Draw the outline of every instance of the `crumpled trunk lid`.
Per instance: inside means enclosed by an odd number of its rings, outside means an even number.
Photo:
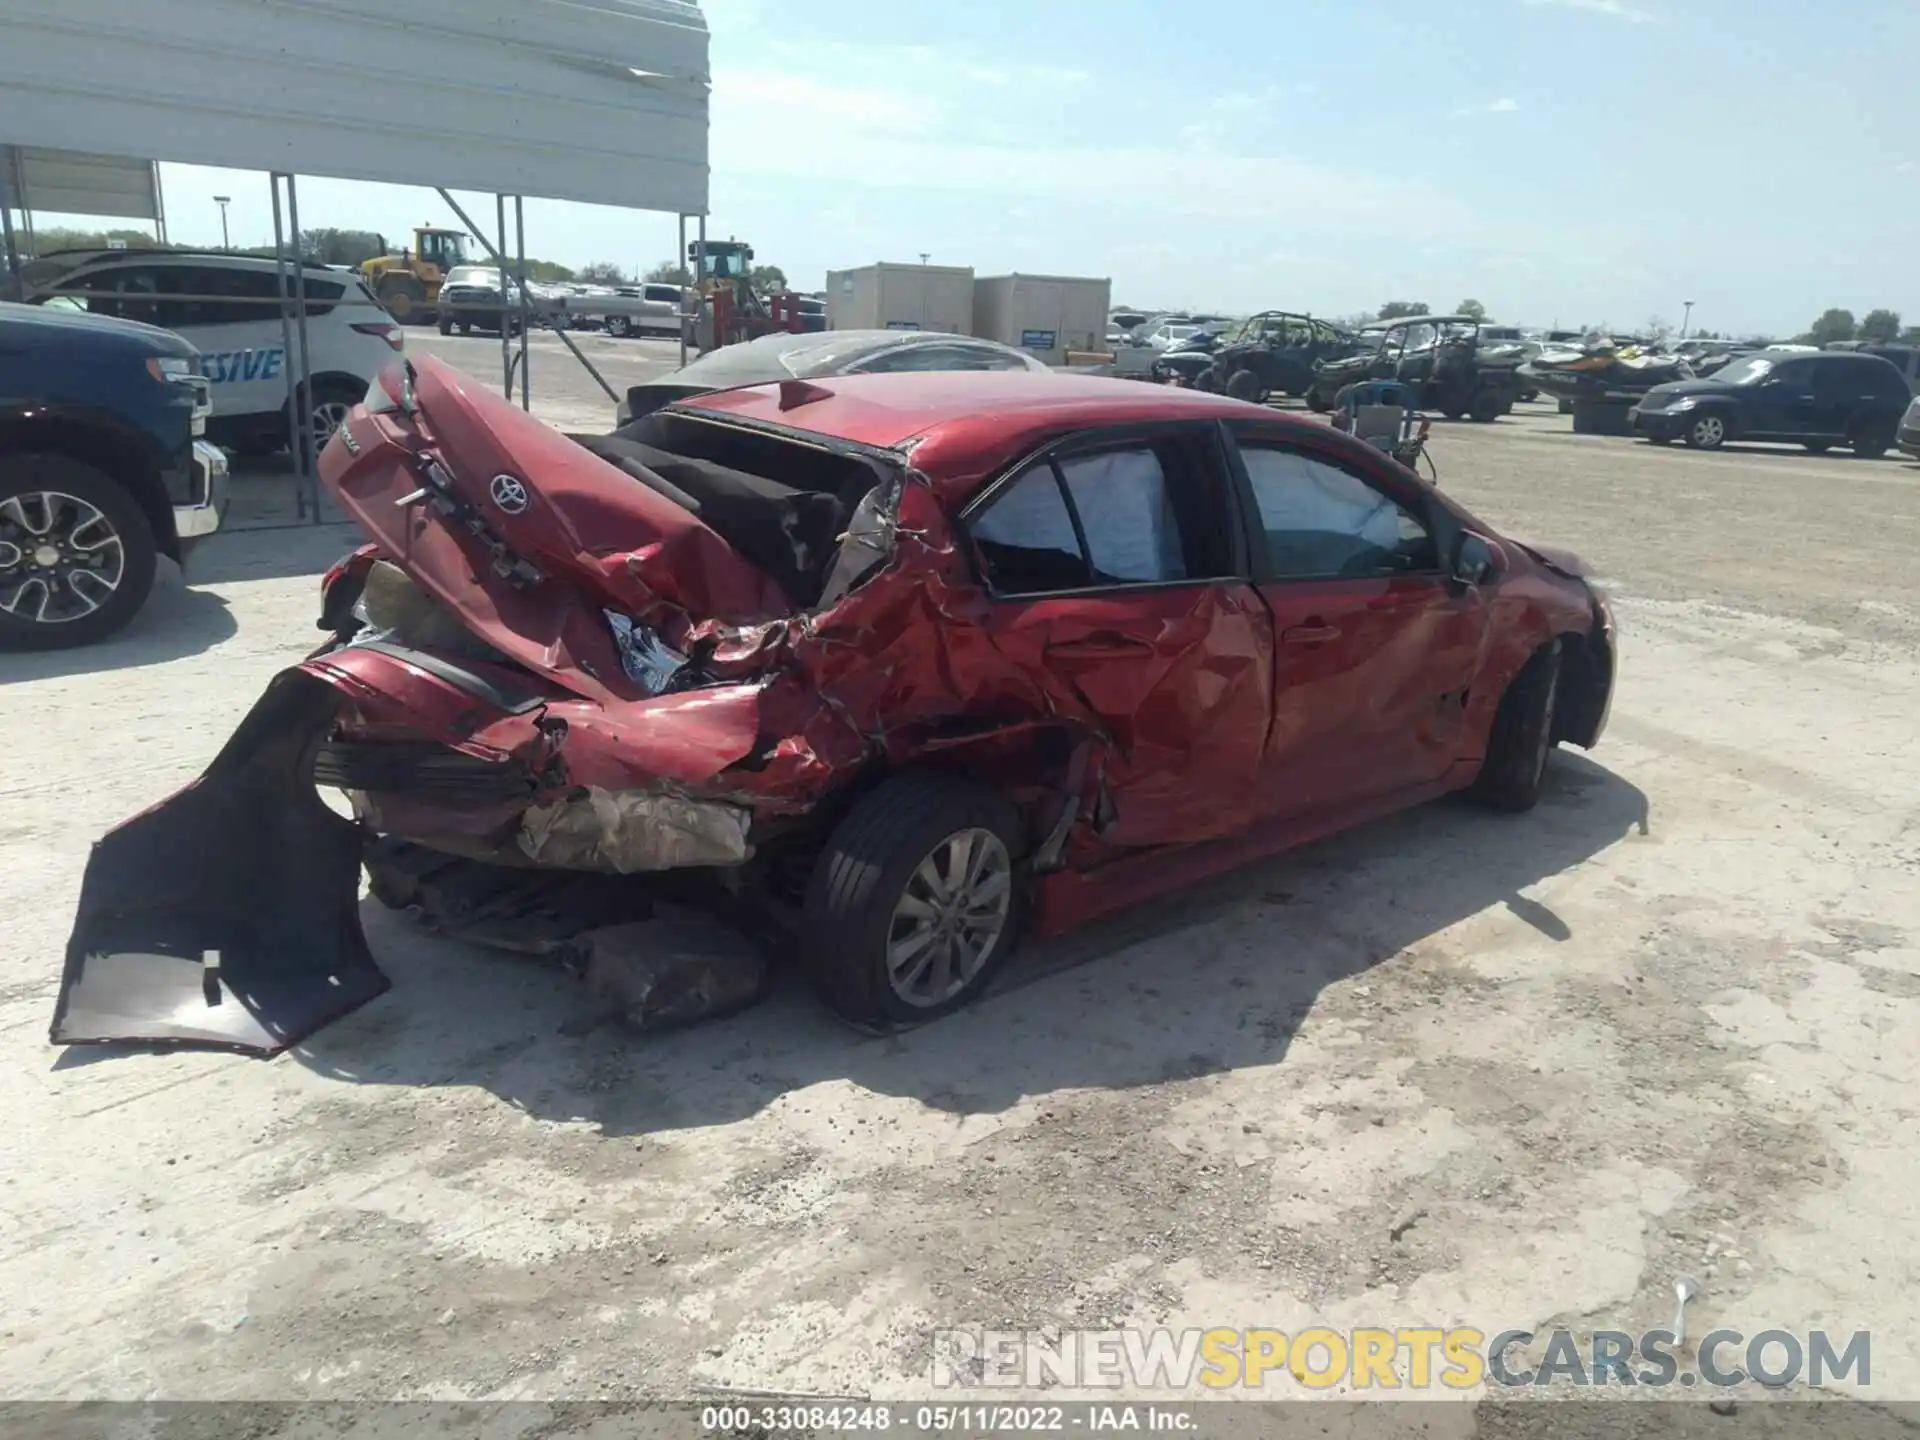
[[[503,656],[569,689],[603,699],[631,699],[643,693],[624,677],[607,609],[671,631],[701,619],[748,626],[784,617],[792,607],[778,585],[688,511],[446,365],[425,356],[413,363],[414,412],[354,413],[347,441],[330,444],[320,458],[321,477],[382,553]]]

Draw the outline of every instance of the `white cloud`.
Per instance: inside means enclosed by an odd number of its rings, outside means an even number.
[[[1916,162],[1909,160],[1900,162],[1894,166],[1894,172],[1902,174],[1911,172],[1916,169]]]
[[[1470,106],[1457,109],[1452,113],[1457,117],[1481,114],[1501,114],[1517,112],[1521,108],[1518,101],[1510,97],[1502,97],[1483,105]]]
[[[1527,4],[1533,6],[1550,6],[1587,12],[1632,24],[1652,24],[1663,23],[1663,16],[1637,8],[1620,0],[1523,0]]]

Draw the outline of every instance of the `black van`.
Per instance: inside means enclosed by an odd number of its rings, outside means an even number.
[[[1855,351],[1795,352],[1762,351],[1737,358],[1711,376],[1651,387],[1628,415],[1634,430],[1657,445],[1678,439],[1696,449],[1716,449],[1728,441],[1748,440],[1798,443],[1817,454],[1842,444],[1861,457],[1876,458],[1892,447],[1911,396],[1906,378],[1895,365],[1880,356]]]

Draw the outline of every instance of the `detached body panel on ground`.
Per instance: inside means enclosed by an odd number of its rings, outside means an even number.
[[[383,377],[386,398],[356,412],[322,459],[322,475],[371,542],[328,576],[322,622],[334,637],[277,683],[200,784],[107,837],[96,851],[70,949],[56,1040],[159,1038],[272,1050],[377,992],[350,905],[358,885],[348,820],[316,814],[314,778],[347,790],[363,832],[491,875],[626,876],[632,891],[677,878],[722,896],[735,918],[788,927],[829,1002],[863,1024],[927,1019],[979,994],[1024,922],[1047,934],[1232,865],[1468,785],[1510,809],[1529,805],[1553,742],[1596,743],[1611,700],[1614,650],[1607,608],[1569,558],[1504,540],[1376,449],[1326,428],[1223,398],[1107,380],[1015,373],[880,375],[751,386],[668,406],[607,436],[564,437],[434,361]],[[197,879],[159,852],[199,832],[227,789],[233,844],[249,848],[254,896],[304,887],[289,911],[319,916],[295,946],[224,879]],[[195,985],[258,1021],[248,1033],[211,1026],[174,1003]],[[163,1014],[111,998],[132,973],[160,975],[138,992],[172,997]],[[174,907],[155,906],[142,855],[182,892]],[[375,863],[377,895],[405,887]]]

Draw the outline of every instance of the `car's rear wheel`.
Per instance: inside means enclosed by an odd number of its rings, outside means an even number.
[[[1258,376],[1250,369],[1242,368],[1233,372],[1226,381],[1225,392],[1231,398],[1257,403],[1261,397],[1261,388]]]
[[[158,548],[143,508],[124,487],[103,471],[61,454],[27,453],[0,457],[0,649],[27,650],[64,648],[94,643],[125,627],[145,602],[153,585]]]
[[[626,338],[632,333],[632,327],[629,317],[621,315],[608,316],[605,322],[606,333],[617,338]]]
[[[1889,424],[1863,426],[1855,431],[1850,443],[1851,452],[1858,458],[1877,459],[1884,455],[1893,445],[1897,432],[1897,426]]]
[[[802,945],[810,973],[828,1005],[855,1024],[882,1025],[926,1021],[961,1007],[980,994],[1013,947],[1020,917],[1021,828],[1017,814],[1004,799],[983,786],[953,776],[913,772],[890,778],[860,800],[834,830],[814,870],[805,900]]]
[[[1469,793],[1483,804],[1502,811],[1521,812],[1533,808],[1540,795],[1552,739],[1560,675],[1560,642],[1556,639],[1536,650],[1509,685],[1496,713],[1482,767]]]
[[[1727,438],[1726,422],[1719,414],[1707,413],[1696,416],[1687,423],[1683,432],[1683,441],[1691,448],[1706,450],[1719,449]]]

